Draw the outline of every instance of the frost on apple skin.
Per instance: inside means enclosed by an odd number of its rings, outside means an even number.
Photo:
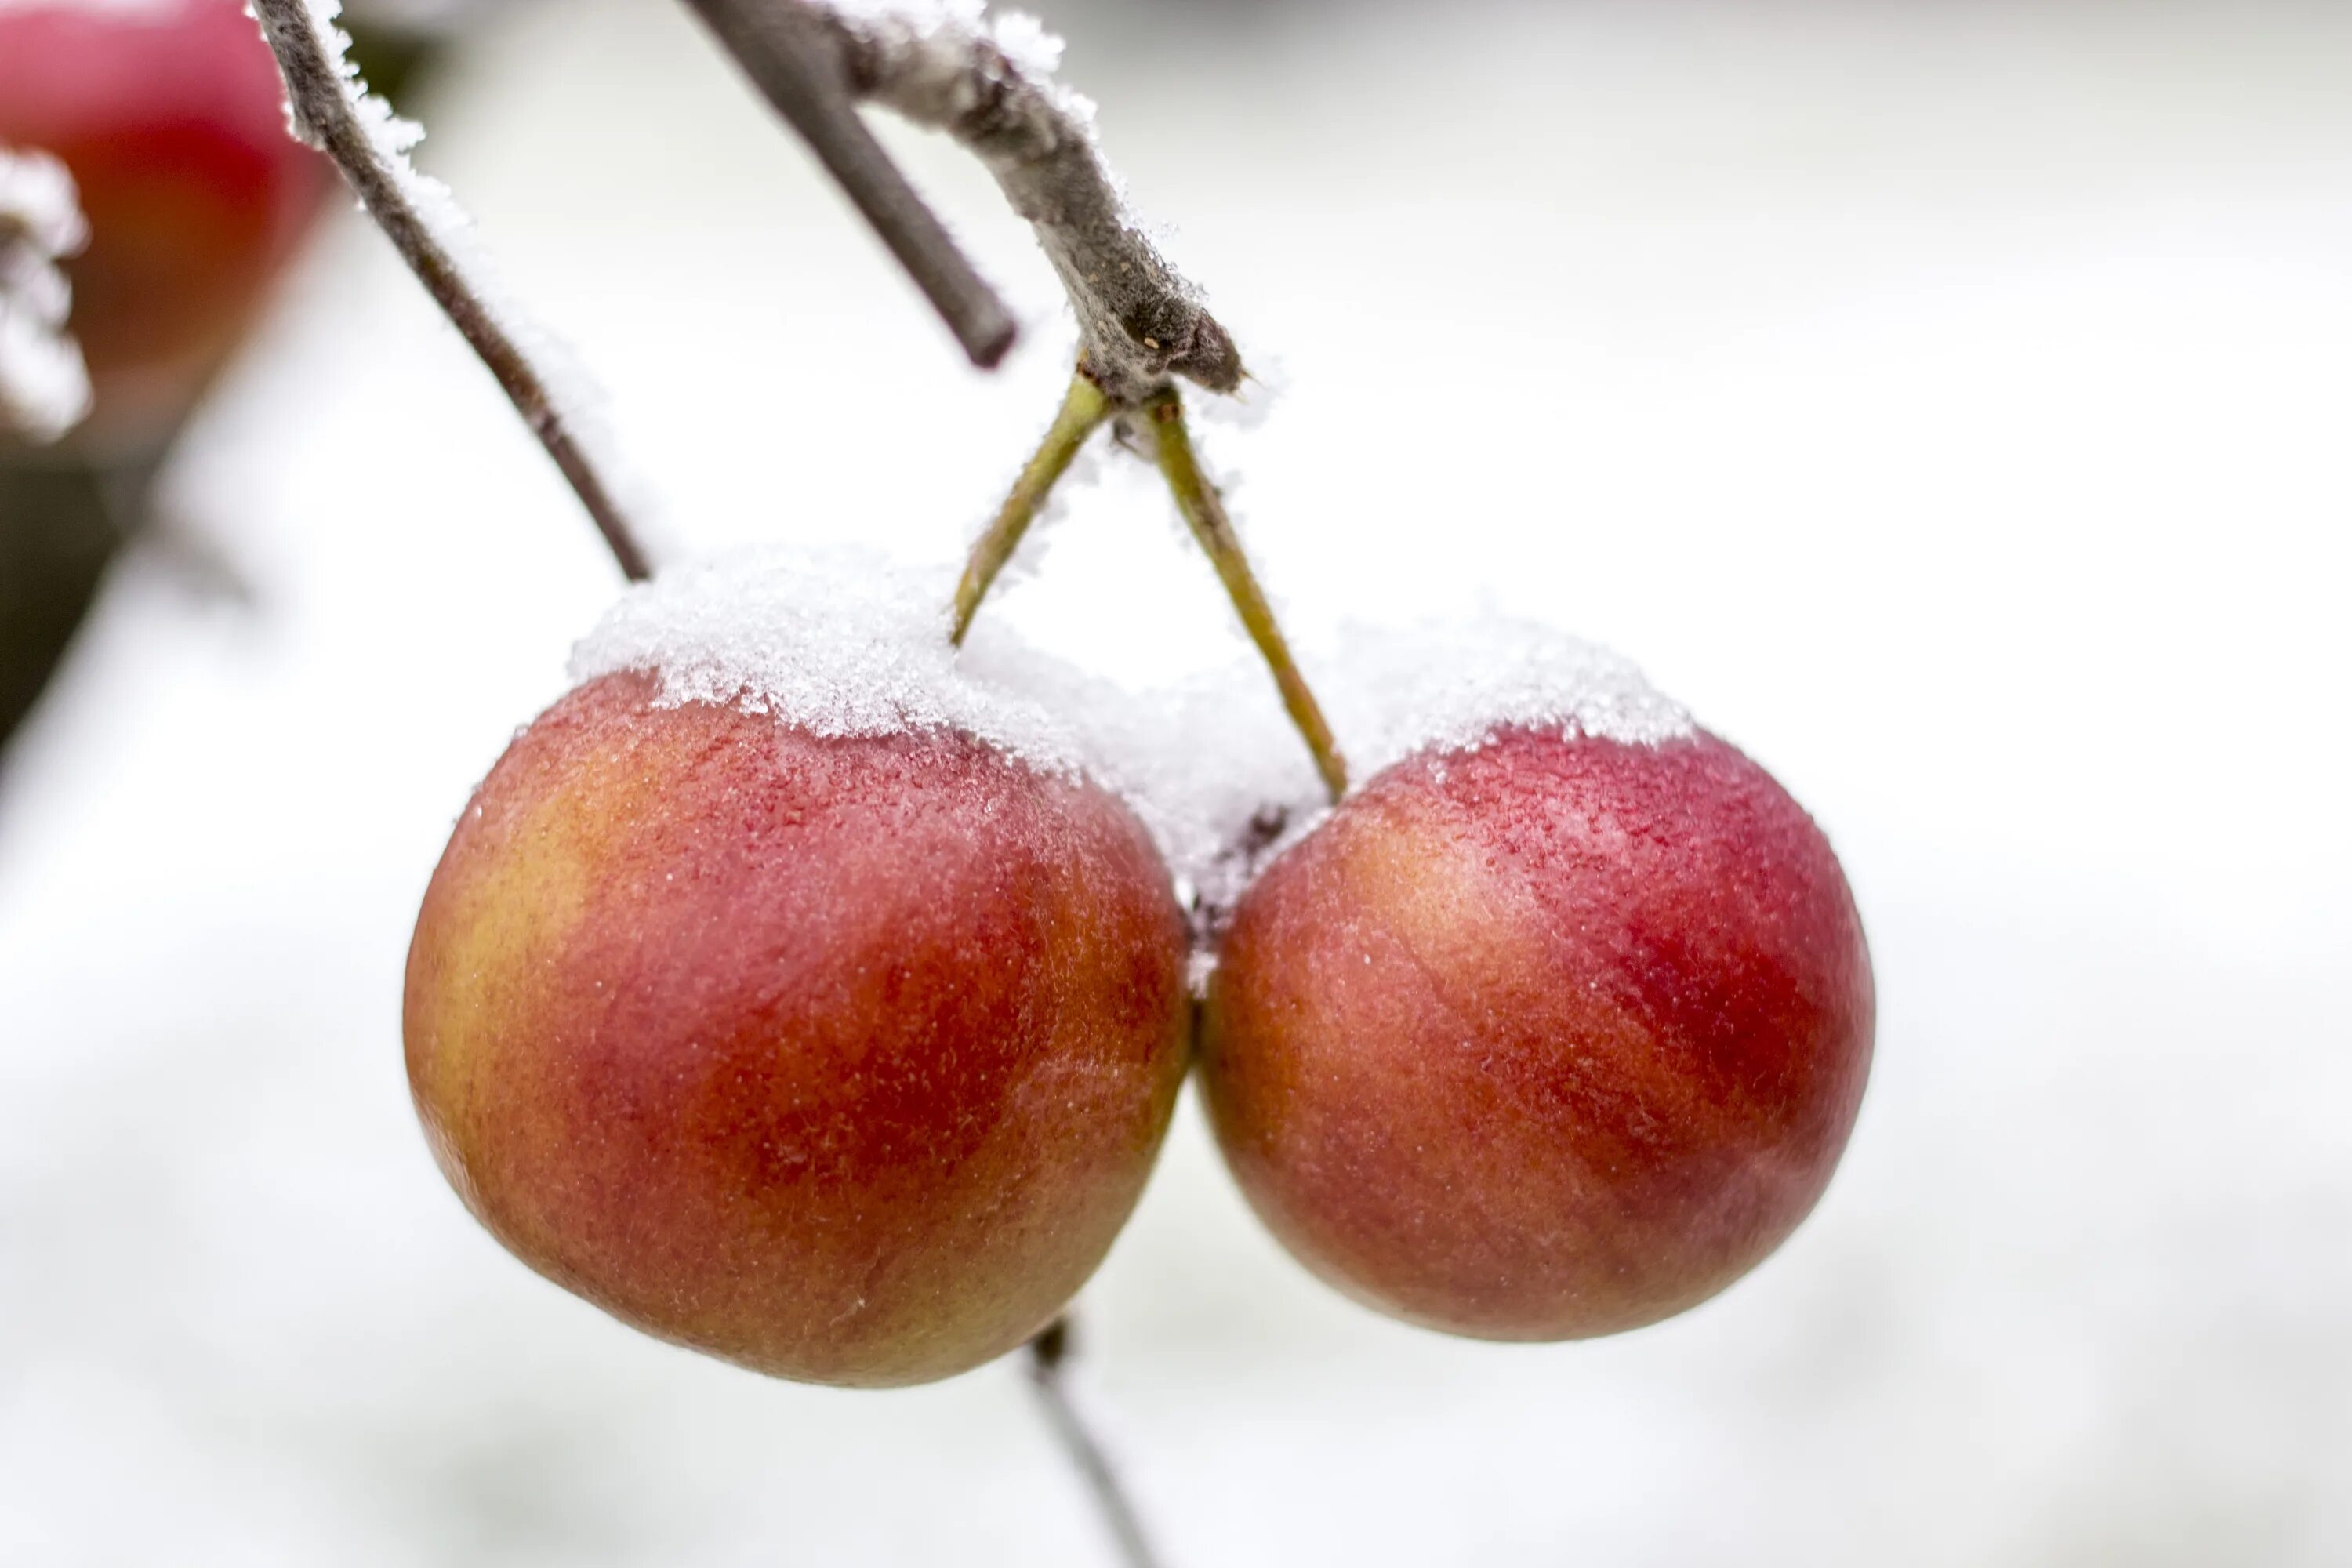
[[[92,394],[89,374],[79,348],[67,332],[72,292],[58,263],[79,250],[89,238],[72,177],[58,160],[39,152],[15,153],[0,147],[0,432],[14,432],[43,445],[63,437],[90,410]]]
[[[1689,711],[1652,687],[1636,665],[1610,650],[1545,624],[1489,612],[1451,620],[1432,618],[1406,626],[1345,626],[1327,647],[1301,646],[1300,658],[1346,754],[1355,794],[1389,769],[1416,754],[1475,752],[1507,729],[1657,747],[1698,734]],[[1185,853],[1180,864],[1209,912],[1230,910],[1261,870],[1326,819],[1330,808],[1297,736],[1273,700],[1263,669],[1240,662],[1184,693],[1176,723],[1152,744],[1172,763],[1185,754],[1231,756],[1238,765],[1210,776],[1170,777],[1179,803],[1161,808],[1183,824]]]
[[[994,744],[1041,773],[1072,776],[1084,769],[1086,752],[1076,727],[1012,680],[960,660],[949,638],[950,582],[866,548],[845,547],[814,552],[766,548],[737,552],[671,569],[625,595],[573,652],[569,673],[576,685],[626,669],[657,676],[659,705],[732,704],[822,737],[870,737],[917,731],[961,731]]]
[[[982,616],[961,654],[949,641],[952,571],[902,563],[870,548],[850,546],[814,551],[768,545],[679,565],[629,591],[574,649],[568,674],[576,686],[623,670],[654,674],[658,705],[713,703],[761,712],[821,737],[870,737],[922,731],[959,731],[988,742],[1042,774],[1088,778],[1117,794],[1143,823],[1181,883],[1192,884],[1215,863],[1228,816],[1246,820],[1266,770],[1250,765],[1218,733],[1217,712],[1235,692],[1225,685],[1181,693],[1129,691],[1029,646],[1000,616]],[[1269,734],[1269,747],[1296,743]]]
[[[989,742],[1044,773],[1089,777],[1121,796],[1150,831],[1188,900],[1211,912],[1230,908],[1257,871],[1325,817],[1328,804],[1260,665],[1244,658],[1171,689],[1129,690],[1028,646],[998,616],[982,615],[960,657],[947,640],[952,574],[854,546],[814,552],[770,545],[682,565],[628,593],[575,649],[569,671],[575,685],[625,669],[655,673],[661,704],[732,703],[824,736],[873,736],[909,731],[960,730]],[[1688,712],[1651,687],[1633,665],[1607,650],[1538,624],[1488,615],[1401,628],[1355,626],[1307,661],[1360,785],[1400,760],[1426,750],[1474,751],[1506,726],[1653,745],[1697,734]]]

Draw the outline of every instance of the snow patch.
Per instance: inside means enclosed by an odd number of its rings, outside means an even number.
[[[1475,751],[1508,726],[1644,745],[1663,744],[1697,732],[1688,711],[1651,687],[1635,665],[1611,651],[1544,624],[1485,612],[1472,618],[1395,626],[1349,625],[1326,644],[1301,643],[1294,650],[1339,740],[1355,788],[1416,752]],[[1265,668],[1251,654],[1172,693],[1130,702],[1153,716],[1121,736],[1119,777],[1150,802],[1146,818],[1212,921],[1233,906],[1261,869],[1328,816],[1329,804],[1299,735],[1283,712]]]
[[[992,15],[984,0],[836,0],[828,10],[893,53],[904,53],[920,71],[950,81],[962,76],[976,41],[994,48],[1024,78],[1046,95],[1076,124],[1092,130],[1098,111],[1094,101],[1055,80],[1066,50],[1065,41],[1032,15],[1017,11]]]
[[[870,736],[932,730],[961,731],[998,745],[1042,773],[1073,775],[1084,769],[1086,750],[1072,722],[1011,680],[960,660],[949,640],[951,579],[857,546],[810,551],[762,546],[667,570],[630,591],[574,650],[569,672],[578,683],[624,670],[646,670],[658,678],[657,703],[728,703],[824,736]],[[1017,657],[1007,668],[1026,671]]]
[[[1159,846],[1184,898],[1215,920],[1269,861],[1328,815],[1328,803],[1263,665],[1249,657],[1174,688],[1130,690],[1029,646],[1001,616],[982,615],[960,657],[948,642],[953,570],[903,563],[869,548],[760,547],[669,570],[629,592],[575,649],[569,672],[578,683],[628,669],[654,674],[661,704],[730,703],[824,735],[856,736],[961,730],[999,746],[1041,773],[1091,779],[1126,800]],[[1360,784],[1412,753],[1476,749],[1506,725],[1654,745],[1696,733],[1687,711],[1653,689],[1628,660],[1549,626],[1489,615],[1463,622],[1347,629],[1328,649],[1301,655]]]
[[[63,164],[45,153],[12,153],[0,147],[0,429],[13,430],[36,442],[56,441],[89,411],[92,392],[80,351],[65,331],[70,309],[70,289],[58,262],[79,250],[89,238],[74,182]]]
[[[1360,783],[1418,751],[1471,751],[1489,742],[1499,728],[1520,727],[1645,746],[1692,736],[1696,727],[1687,710],[1653,688],[1634,664],[1608,649],[1540,623],[1488,613],[1461,622],[1430,622],[1396,631],[1350,626],[1323,664],[1330,672],[1329,715]]]

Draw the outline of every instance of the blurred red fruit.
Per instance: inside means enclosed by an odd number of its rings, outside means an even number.
[[[86,251],[67,266],[76,294],[70,324],[91,369],[97,406],[73,443],[89,451],[142,450],[163,443],[242,336],[328,184],[329,164],[287,134],[281,85],[270,53],[237,0],[123,0],[121,4],[20,3],[0,7],[0,144],[49,151],[75,175],[92,237]]]
[[[990,744],[953,731],[828,739],[731,706],[656,704],[650,677],[620,673],[581,687],[523,732],[481,785],[432,879],[410,953],[404,1016],[408,1074],[438,1160],[474,1214],[528,1264],[639,1328],[769,1373],[809,1381],[882,1386],[944,1378],[1013,1349],[1046,1324],[1093,1271],[1141,1194],[1185,1069],[1187,933],[1163,863],[1131,814],[1098,786],[1039,773]]]
[[[1319,1276],[1368,1304],[1423,1325],[1489,1339],[1543,1340],[1601,1335],[1656,1321],[1717,1293],[1779,1246],[1822,1194],[1853,1126],[1870,1059],[1874,1003],[1865,943],[1844,878],[1823,836],[1774,780],[1731,746],[1704,732],[1652,746],[1507,728],[1480,748],[1411,757],[1378,776],[1270,867],[1241,900],[1223,942],[1205,1015],[1202,1083],[1218,1137],[1245,1194],[1276,1235]]]

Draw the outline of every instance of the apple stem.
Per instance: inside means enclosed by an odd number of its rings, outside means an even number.
[[[371,132],[369,115],[389,122],[389,106],[369,102],[369,90],[343,53],[344,39],[325,34],[309,0],[251,0],[251,10],[277,58],[288,89],[290,125],[299,139],[323,151],[337,164],[365,208],[427,291],[487,366],[587,510],[625,576],[635,583],[651,576],[651,561],[599,465],[590,455],[544,376],[435,228],[414,195],[415,174],[396,149]]]
[[[1113,405],[1099,387],[1086,374],[1083,367],[1074,375],[1065,399],[1041,445],[1027,462],[992,523],[974,543],[955,595],[952,643],[961,647],[978,610],[1000,574],[1012,558],[1056,483],[1063,478],[1087,440],[1111,415]]]
[[[1298,731],[1333,802],[1344,797],[1348,785],[1346,764],[1318,701],[1294,659],[1272,608],[1249,563],[1216,486],[1204,475],[1186,424],[1181,395],[1168,387],[1145,401],[1141,411],[1150,427],[1159,468],[1186,522],[1216,571],[1247,633],[1271,671],[1290,720]]]
[[[1028,1374],[1052,1429],[1086,1483],[1118,1542],[1127,1568],[1158,1568],[1160,1561],[1143,1528],[1141,1521],[1102,1443],[1087,1425],[1071,1395],[1066,1377],[1073,1337],[1066,1313],[1032,1340],[1028,1347]]]

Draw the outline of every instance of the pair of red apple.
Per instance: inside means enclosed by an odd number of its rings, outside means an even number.
[[[588,683],[528,731],[486,782],[432,883],[411,959],[405,1017],[411,1079],[443,1163],[477,1213],[529,1262],[640,1326],[772,1373],[887,1384],[951,1374],[1012,1347],[1050,1320],[1097,1265],[1141,1191],[1194,1049],[1210,1113],[1243,1187],[1282,1238],[1341,1288],[1418,1321],[1496,1338],[1606,1332],[1663,1317],[1714,1292],[1772,1248],[1818,1196],[1851,1124],[1870,1049],[1870,976],[1850,898],[1827,844],[1772,781],[1722,742],[1696,732],[1627,740],[1552,714],[1430,747],[1378,774],[1270,868],[1234,909],[1198,1020],[1185,982],[1192,940],[1160,855],[1118,798],[950,705],[915,723],[827,725],[718,689],[671,703],[659,659]],[[70,270],[97,407],[76,444],[96,462],[143,461],[163,445],[241,334],[326,183],[321,162],[284,136],[276,69],[236,0],[58,3],[0,9],[0,142],[54,153],[78,179],[92,239]]]
[[[767,1373],[820,1382],[893,1385],[952,1375],[1022,1343],[1048,1321],[1097,1267],[1144,1187],[1188,1066],[1243,1190],[1309,1268],[1356,1298],[1426,1326],[1497,1339],[1562,1339],[1627,1330],[1685,1309],[1729,1284],[1776,1247],[1818,1199],[1857,1110],[1871,1047],[1873,991],[1862,932],[1826,840],[1794,801],[1728,744],[1675,720],[1616,724],[1572,702],[1522,703],[1409,751],[1279,854],[1237,899],[1197,1007],[1186,986],[1193,939],[1161,854],[1118,797],[972,693],[933,626],[927,644],[862,649],[782,622],[724,636],[709,631],[709,572],[641,590],[577,672],[586,679],[524,732],[490,773],[457,826],[425,900],[409,962],[404,1028],[413,1088],[437,1156],[468,1205],[524,1261],[639,1328]],[[890,670],[897,690],[845,711],[848,649]],[[810,616],[838,621],[842,605],[802,595]]]

